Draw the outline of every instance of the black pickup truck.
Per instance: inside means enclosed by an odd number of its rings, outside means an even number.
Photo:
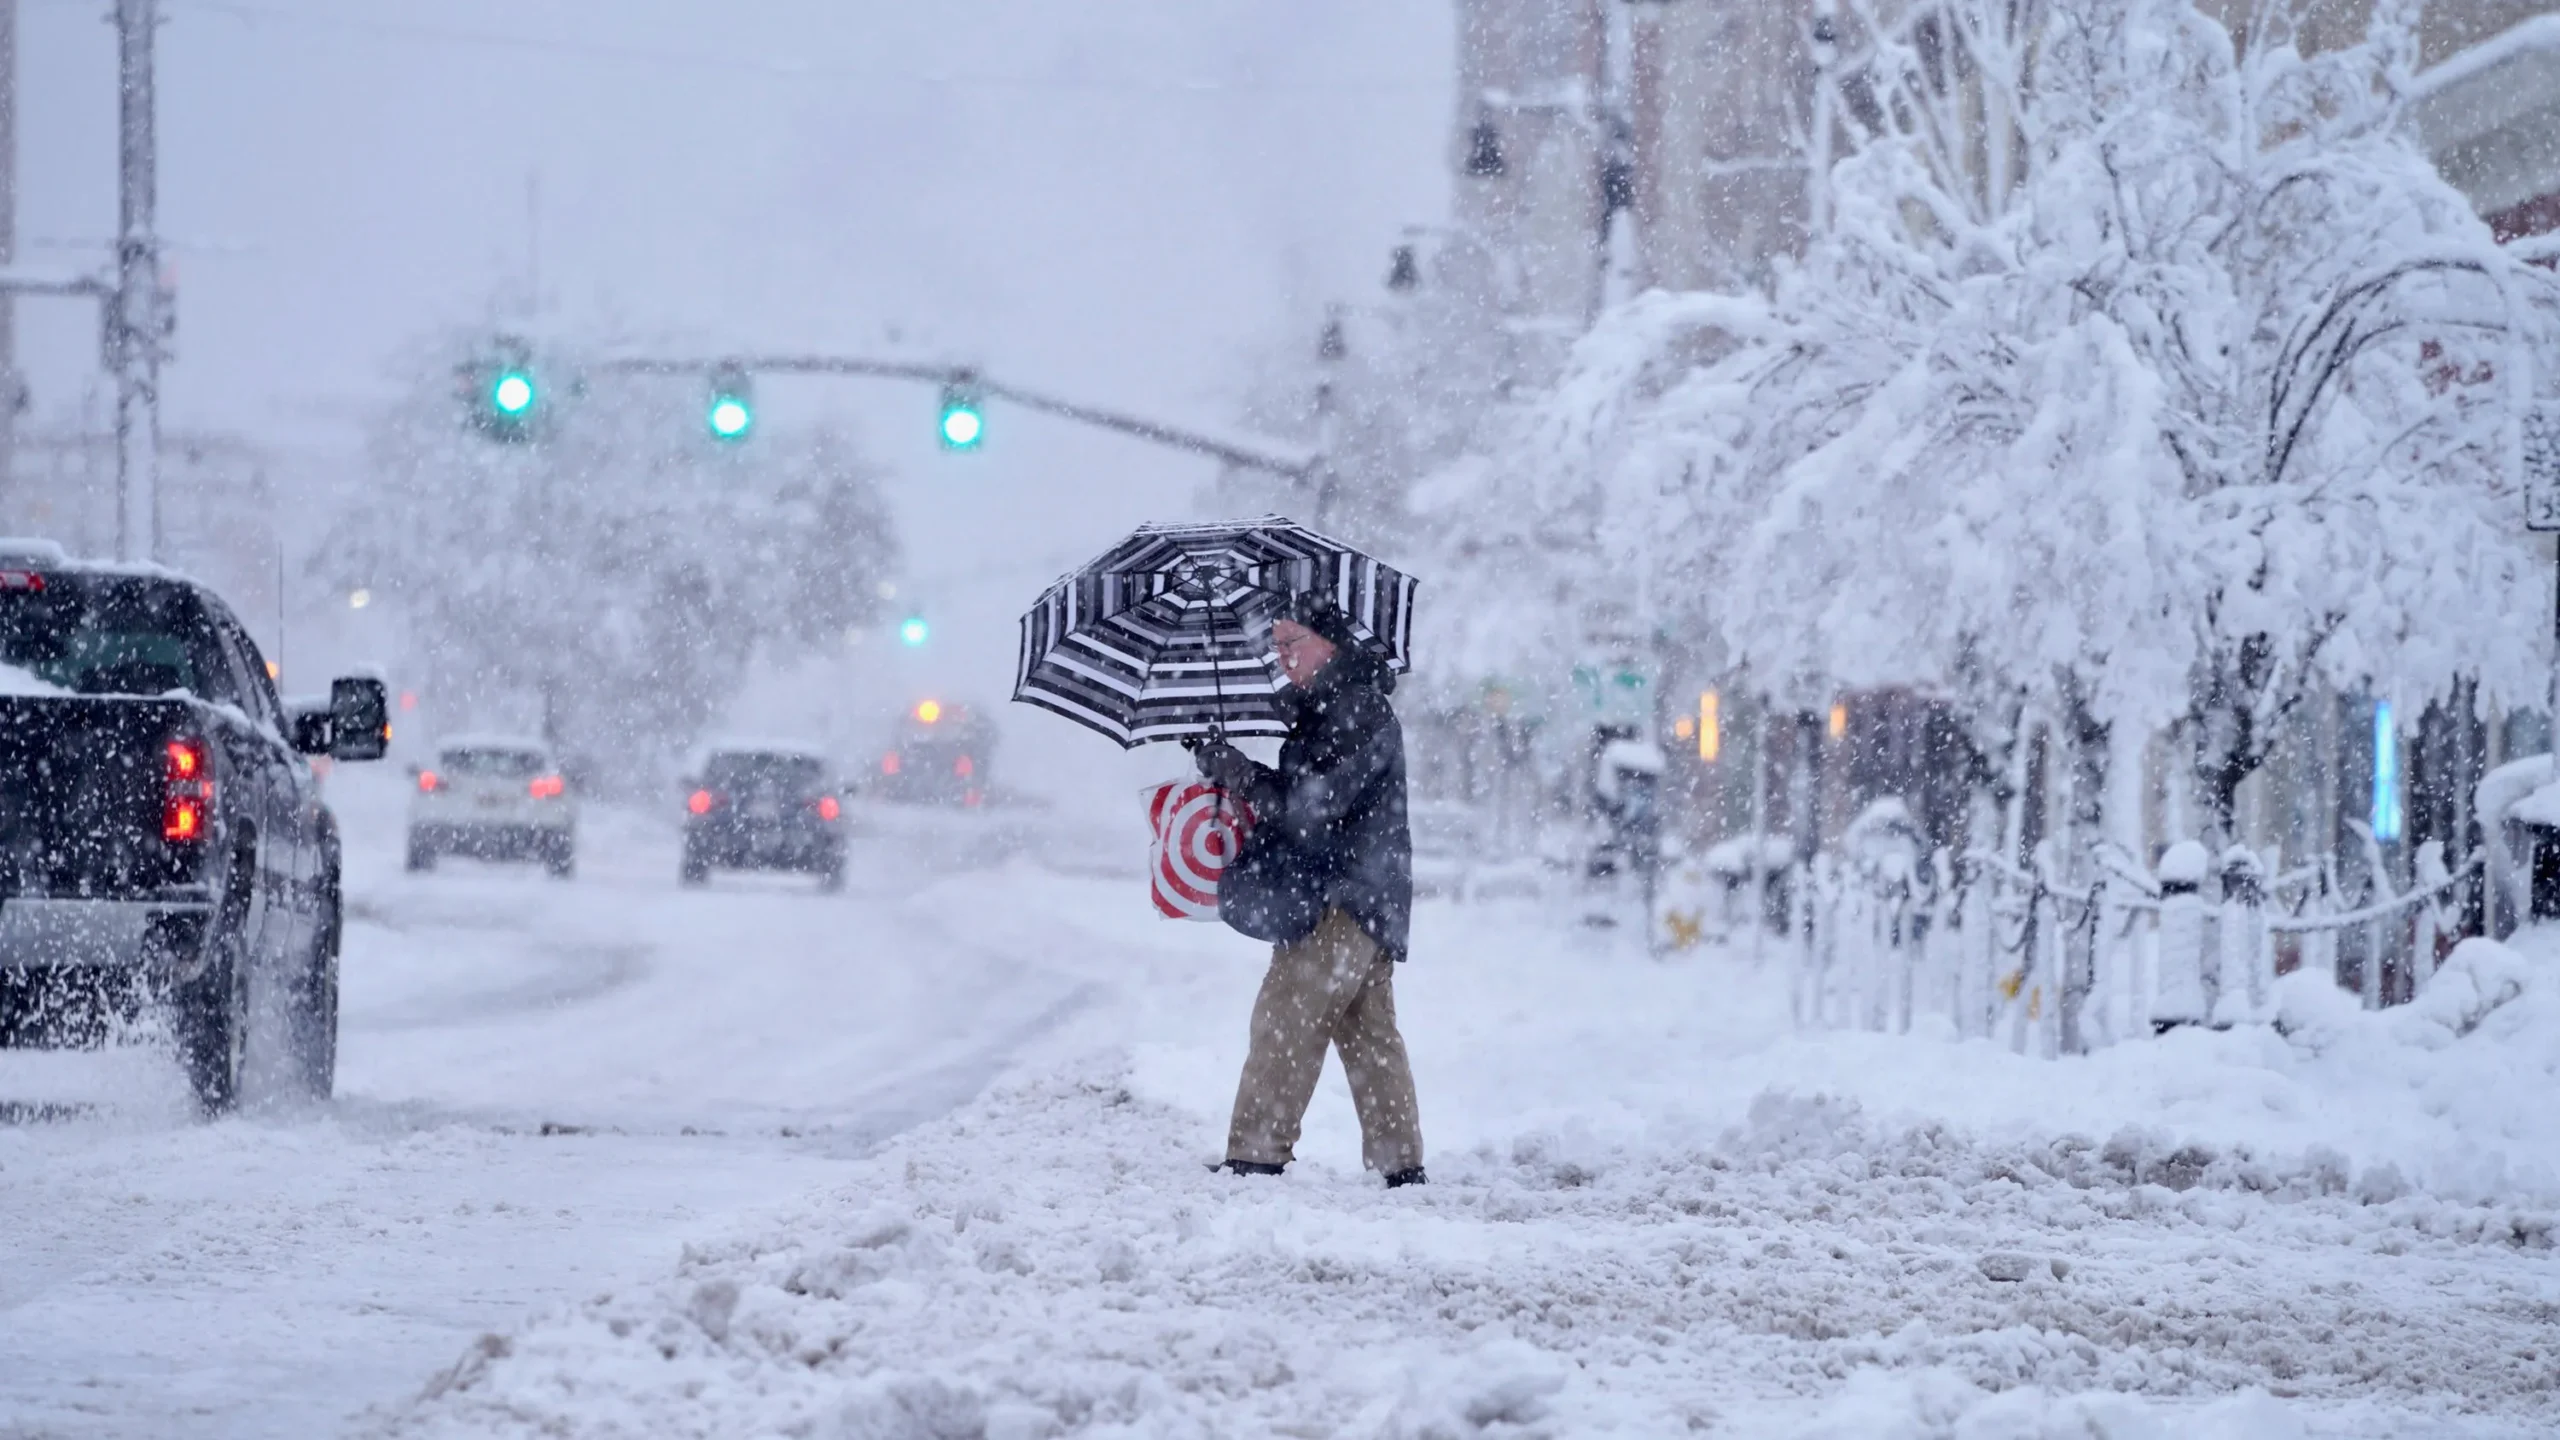
[[[336,680],[328,704],[286,709],[261,655],[231,611],[207,588],[160,568],[72,561],[48,543],[0,540],[0,1048],[92,1045],[154,1011],[162,1018],[198,1101],[209,1115],[235,1105],[247,1075],[273,1075],[282,1086],[325,1098],[335,1081],[340,904],[338,835],[305,756],[378,759],[389,739],[383,684],[369,677]]]

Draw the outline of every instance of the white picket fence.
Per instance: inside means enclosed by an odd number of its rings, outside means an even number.
[[[2047,857],[2025,870],[1981,852],[1916,861],[1891,853],[1856,861],[1825,853],[1789,876],[1792,915],[1783,944],[1794,969],[1794,1012],[1799,1026],[1909,1032],[1919,1025],[1999,1041],[2023,1053],[2051,1056],[2144,1038],[2179,1024],[2241,1025],[2272,1022],[2277,965],[2335,975],[2341,951],[2355,958],[2364,1004],[2385,1003],[2386,957],[2402,956],[2412,988],[2425,983],[2440,945],[2457,933],[2460,888],[2481,872],[2478,860],[2449,873],[2432,847],[2420,857],[2418,887],[2393,894],[2375,872],[2371,903],[2343,906],[2334,874],[2317,865],[2266,880],[2258,856],[2235,846],[2209,874],[2199,846],[2173,850],[2157,874],[2117,851],[2093,855],[2077,884],[2056,884]]]

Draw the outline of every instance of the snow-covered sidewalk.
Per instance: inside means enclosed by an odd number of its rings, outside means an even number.
[[[2549,960],[2476,946],[2420,1006],[2374,1018],[2293,982],[2293,1037],[2194,1034],[2057,1065],[1934,1038],[1788,1034],[1782,975],[1721,952],[1658,963],[1521,907],[1426,907],[1399,999],[1419,1069],[1433,1185],[1389,1194],[1356,1168],[1356,1132],[1335,1071],[1289,1176],[1259,1181],[1212,1174],[1257,968],[1252,948],[1217,930],[1148,920],[1119,881],[1076,880],[1017,861],[997,890],[945,895],[987,945],[1032,947],[1115,990],[1085,1026],[963,1111],[893,1141],[847,1186],[688,1251],[674,1273],[486,1338],[378,1428],[401,1435],[1005,1436],[1096,1435],[2535,1435],[2560,1426],[2560,1106],[2560,991]]]

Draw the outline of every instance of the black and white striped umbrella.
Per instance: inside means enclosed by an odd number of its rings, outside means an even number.
[[[1280,735],[1288,728],[1273,698],[1284,682],[1269,642],[1269,627],[1292,594],[1319,590],[1332,596],[1364,641],[1378,644],[1391,670],[1409,670],[1413,578],[1278,515],[1244,522],[1145,526],[1089,564],[1063,576],[1023,618],[1014,699],[1047,708],[1131,746],[1150,741],[1212,735]]]

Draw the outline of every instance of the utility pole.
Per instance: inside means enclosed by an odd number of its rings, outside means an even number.
[[[154,559],[158,551],[158,371],[163,330],[156,228],[156,153],[154,127],[153,49],[157,22],[157,0],[116,0],[114,20],[118,31],[120,94],[120,209],[115,290],[106,328],[117,388],[115,429],[119,486],[118,558],[130,561]]]
[[[0,0],[0,269],[14,264],[16,180],[17,0]],[[0,289],[0,504],[14,504],[16,497],[14,463],[16,421],[23,395],[23,383],[16,366],[14,294]]]

